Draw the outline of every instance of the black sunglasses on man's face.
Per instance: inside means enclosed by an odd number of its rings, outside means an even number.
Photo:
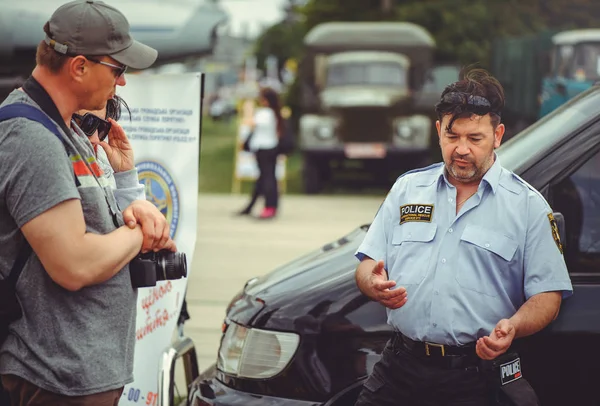
[[[87,113],[82,116],[78,114],[73,114],[72,117],[75,122],[84,133],[89,137],[93,135],[96,130],[98,131],[98,137],[100,141],[104,141],[108,134],[111,128],[111,123],[91,113]]]
[[[87,56],[85,56],[86,59],[92,62],[106,66],[112,68],[113,73],[116,79],[120,78],[126,71],[128,67],[125,65],[118,66],[110,63],[95,59],[91,57]]]

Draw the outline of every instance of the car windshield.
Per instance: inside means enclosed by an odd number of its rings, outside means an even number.
[[[406,86],[406,79],[407,72],[401,65],[393,63],[354,63],[334,64],[329,67],[327,74],[327,87],[353,85],[361,85]]]
[[[500,147],[497,152],[503,166],[514,172],[519,173],[526,169],[540,157],[546,155],[563,139],[597,118],[600,101],[600,86],[595,86],[541,119],[515,136]]]

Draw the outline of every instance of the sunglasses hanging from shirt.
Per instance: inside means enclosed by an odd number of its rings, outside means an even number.
[[[93,135],[96,130],[98,131],[98,137],[100,141],[104,141],[108,134],[111,128],[111,123],[91,113],[87,113],[82,116],[78,114],[73,114],[72,117],[75,122],[80,129],[89,137]]]

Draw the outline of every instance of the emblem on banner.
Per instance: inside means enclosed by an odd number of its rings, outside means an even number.
[[[156,162],[152,161],[144,161],[136,164],[140,183],[145,186],[146,199],[155,205],[165,216],[170,226],[170,237],[173,239],[177,230],[180,208],[179,198],[176,186],[170,174],[163,166]]]

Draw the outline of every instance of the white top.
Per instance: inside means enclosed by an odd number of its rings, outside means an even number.
[[[277,124],[277,120],[273,111],[267,107],[258,107],[254,114],[254,118],[255,124],[254,133],[250,142],[250,148],[252,151],[256,151],[260,149],[273,149],[278,145]]]

